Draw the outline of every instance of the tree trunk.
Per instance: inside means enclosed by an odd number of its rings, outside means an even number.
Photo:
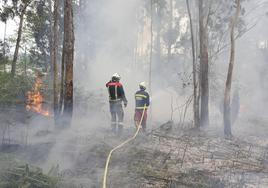
[[[59,107],[59,114],[62,114],[64,106],[64,96],[65,86],[64,82],[65,78],[65,72],[66,72],[65,68],[65,64],[63,62],[61,65],[61,75],[60,88],[60,92]],[[62,63],[63,61],[63,53],[62,55]],[[63,45],[63,50],[64,48],[64,43]]]
[[[156,17],[157,18],[156,23],[156,60],[157,68],[160,68],[161,59],[160,61],[161,55],[160,39],[161,23],[161,8],[159,3],[157,3],[156,6],[157,6]]]
[[[6,35],[7,25],[7,21],[5,20],[4,36],[4,38],[3,50],[4,64],[4,74],[6,71]]]
[[[60,89],[59,104],[58,109],[59,107],[59,115],[62,115],[64,106],[63,104],[64,102],[64,92],[65,88],[64,84],[65,76],[65,64],[63,63],[61,63],[61,69],[60,74],[61,72],[60,81]],[[62,14],[64,14],[64,4],[65,0],[61,0],[59,3],[59,10],[62,10],[59,15]],[[62,33],[64,29],[64,28],[65,27],[60,24],[64,22],[64,17],[63,19],[59,21],[59,27],[60,33]],[[61,62],[63,62],[63,55],[61,52]],[[63,42],[62,51],[63,52],[64,47],[64,43]]]
[[[27,75],[27,49],[25,45],[24,50],[24,73],[26,77]]]
[[[12,77],[14,77],[16,72],[16,65],[18,57],[19,50],[21,38],[23,25],[25,10],[26,12],[26,5],[24,5],[24,7],[20,15],[20,20],[19,25],[17,38],[16,42],[16,46],[15,49],[12,63],[11,72]]]
[[[195,127],[199,127],[199,107],[198,102],[199,104],[197,89],[196,71],[196,56],[195,47],[193,30],[192,17],[189,2],[189,0],[186,0],[188,14],[189,18],[190,26],[191,39],[192,51],[192,59],[193,77],[193,92],[194,98],[193,103],[194,121],[194,125]]]
[[[53,35],[52,46],[52,51],[51,58],[53,70],[53,101],[54,119],[54,120],[56,124],[59,114],[59,102],[58,98],[59,94],[58,85],[58,67],[57,60],[58,52],[57,54],[58,48],[58,36],[59,28],[58,30],[59,21],[58,2],[58,0],[54,0],[54,9],[53,16],[54,20],[52,30]]]
[[[150,54],[149,71],[149,92],[152,97],[152,67],[153,55],[152,50],[153,52],[153,0],[151,0],[150,3],[150,12],[151,16],[150,14],[151,19],[150,26]],[[150,119],[149,119],[151,122],[152,118],[152,105],[151,103],[150,110]]]
[[[170,0],[170,8],[169,23],[169,29],[168,44],[168,49],[167,62],[169,63],[171,59],[171,52],[172,42],[171,38],[172,30],[173,14],[173,0]]]
[[[65,78],[64,85],[65,83],[64,100],[64,108],[63,112],[64,118],[67,124],[70,125],[71,123],[72,116],[73,110],[73,70],[74,50],[74,36],[73,17],[73,13],[72,0],[65,0],[64,17],[64,32],[63,51],[62,64],[64,64],[66,68],[65,74]]]
[[[53,17],[52,4],[52,0],[48,0],[49,14],[49,23],[50,27],[49,42],[49,47],[50,55],[49,53],[50,61],[50,65],[48,69],[48,74],[50,75],[49,86],[49,88],[52,81],[53,83],[53,68],[54,70],[53,63],[53,55],[54,57],[53,50],[53,42],[54,38],[53,25]]]
[[[236,0],[236,4],[237,6],[236,11],[233,18],[232,17],[231,23],[230,36],[231,42],[230,55],[228,71],[226,83],[224,98],[224,133],[227,138],[229,138],[232,136],[231,127],[231,113],[230,100],[232,81],[232,77],[234,64],[235,52],[235,42],[234,29],[237,23],[239,17],[240,7],[240,0]]]
[[[203,0],[199,0],[199,28],[200,48],[200,76],[201,102],[201,111],[200,122],[200,126],[208,126],[209,124],[209,92],[208,71],[208,39],[207,22],[204,9],[204,4]]]

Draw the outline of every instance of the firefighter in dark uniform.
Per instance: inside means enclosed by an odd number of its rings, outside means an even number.
[[[147,111],[148,107],[150,104],[150,98],[149,94],[145,91],[146,89],[146,83],[144,82],[142,82],[139,84],[140,90],[135,93],[135,100],[136,104],[135,111],[134,119],[136,127],[136,129],[140,122],[141,121],[142,131],[145,132],[146,132],[146,127],[147,115]],[[143,111],[145,108],[144,115],[142,121],[141,120],[142,117]]]
[[[112,78],[106,85],[107,88],[109,93],[109,100],[111,116],[111,123],[112,131],[115,133],[118,126],[118,134],[121,134],[123,129],[123,125],[124,113],[122,106],[122,101],[124,105],[124,107],[126,107],[128,102],[125,96],[123,85],[119,82],[121,77],[120,76],[118,73],[114,73],[116,74],[113,74]]]

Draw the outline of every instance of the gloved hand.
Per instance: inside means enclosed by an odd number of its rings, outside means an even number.
[[[126,109],[127,106],[127,102],[124,102],[124,106]]]

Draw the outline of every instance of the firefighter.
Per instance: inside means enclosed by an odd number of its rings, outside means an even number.
[[[122,101],[124,105],[124,107],[127,107],[127,104],[128,102],[125,96],[123,85],[119,82],[121,77],[120,76],[118,73],[114,73],[116,74],[113,74],[111,79],[106,85],[109,95],[109,99],[111,118],[111,123],[112,131],[116,133],[117,130],[119,135],[120,134],[121,134],[123,129],[123,125],[124,113],[122,105]]]
[[[150,97],[148,93],[148,92],[144,91],[146,90],[146,84],[145,82],[141,82],[139,85],[140,90],[135,93],[135,103],[136,103],[134,119],[136,127],[137,129],[140,122],[141,121],[142,130],[145,134],[146,131],[146,127],[147,113],[148,106],[150,105]],[[144,112],[143,119],[141,120],[143,112],[143,110],[145,110]]]

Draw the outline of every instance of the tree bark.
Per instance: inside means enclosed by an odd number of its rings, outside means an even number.
[[[73,70],[74,50],[74,34],[73,17],[73,13],[72,0],[65,0],[64,17],[64,33],[63,50],[62,65],[63,63],[66,67],[65,78],[64,85],[65,83],[64,100],[64,107],[63,114],[67,124],[70,125],[71,123],[72,116],[73,112]]]
[[[61,71],[60,82],[60,91],[59,108],[59,115],[62,115],[64,106],[63,104],[64,102],[64,96],[65,86],[64,82],[65,78],[65,65],[66,64],[62,63],[61,64],[61,69],[60,73]],[[64,13],[64,4],[65,0],[61,0],[61,3],[59,5],[59,9],[62,10],[63,10],[63,11],[59,13],[65,14]],[[63,32],[64,28],[64,26],[60,25],[58,26],[60,26],[59,30]],[[63,62],[63,54],[62,52],[61,55],[61,61]],[[63,42],[62,51],[63,53],[64,46],[65,45]],[[61,21],[58,23],[61,23],[62,19]],[[64,20],[63,21],[64,23]]]
[[[156,19],[157,17],[156,22],[156,60],[157,68],[161,67],[160,66],[161,60],[160,61],[161,55],[160,39],[161,23],[161,5],[158,3],[156,3],[157,8],[156,13]]]
[[[200,122],[200,126],[208,126],[209,124],[209,90],[208,69],[208,37],[207,24],[207,20],[205,14],[205,9],[203,0],[199,0],[199,25],[200,55],[200,78],[201,100],[201,109]]]
[[[16,72],[16,65],[18,57],[19,50],[20,44],[22,33],[23,23],[24,19],[24,15],[26,11],[26,9],[28,5],[26,4],[25,3],[21,13],[19,17],[20,17],[20,19],[18,31],[16,43],[16,45],[14,53],[12,62],[11,73],[12,77],[14,77]]]
[[[152,67],[153,55],[152,51],[153,53],[153,0],[151,0],[150,3],[150,15],[151,19],[150,26],[150,54],[149,71],[149,92],[152,97]],[[150,122],[152,119],[152,105],[151,103],[150,110]]]
[[[3,50],[4,64],[4,73],[6,73],[6,36],[7,24],[7,20],[5,20],[4,25],[5,23],[4,34],[4,39]]]
[[[168,47],[167,62],[169,63],[171,59],[171,53],[172,41],[171,39],[172,29],[173,13],[173,0],[170,0],[170,8],[169,23],[169,30],[168,43]]]
[[[151,16],[150,14],[151,19],[150,26],[150,58],[149,62],[150,60],[149,65],[149,92],[151,95],[151,89],[152,73],[152,59],[153,53],[152,55],[153,47],[153,0],[151,0],[150,3],[150,12]]]
[[[233,69],[234,65],[235,51],[235,41],[234,30],[236,25],[238,21],[240,9],[240,0],[235,0],[237,8],[236,7],[236,11],[232,19],[231,20],[231,24],[230,35],[231,42],[230,55],[229,64],[227,76],[225,91],[224,96],[224,118],[223,116],[224,122],[224,133],[227,138],[229,138],[232,136],[231,125],[231,113],[230,100],[232,81]]]
[[[58,51],[58,37],[59,27],[58,29],[59,23],[59,19],[58,4],[58,0],[54,0],[54,4],[53,21],[54,21],[53,24],[52,30],[53,35],[52,46],[52,52],[51,56],[53,71],[53,101],[54,119],[54,120],[56,124],[59,114],[59,102],[58,95],[59,97],[58,82],[58,65],[57,61]]]
[[[190,26],[191,39],[192,55],[192,59],[193,77],[193,92],[194,98],[193,103],[194,121],[194,125],[195,127],[199,127],[199,102],[197,90],[198,84],[197,86],[196,71],[196,57],[195,46],[193,30],[192,17],[189,2],[189,0],[186,0],[187,10],[189,18]]]
[[[53,50],[53,43],[54,37],[53,26],[53,22],[54,18],[53,20],[52,1],[54,0],[48,0],[49,12],[49,23],[50,27],[49,42],[49,47],[50,55],[49,53],[50,61],[50,65],[48,69],[48,74],[50,75],[49,86],[51,81],[52,83],[53,81],[53,71],[54,67],[53,66],[53,55],[54,57]]]

